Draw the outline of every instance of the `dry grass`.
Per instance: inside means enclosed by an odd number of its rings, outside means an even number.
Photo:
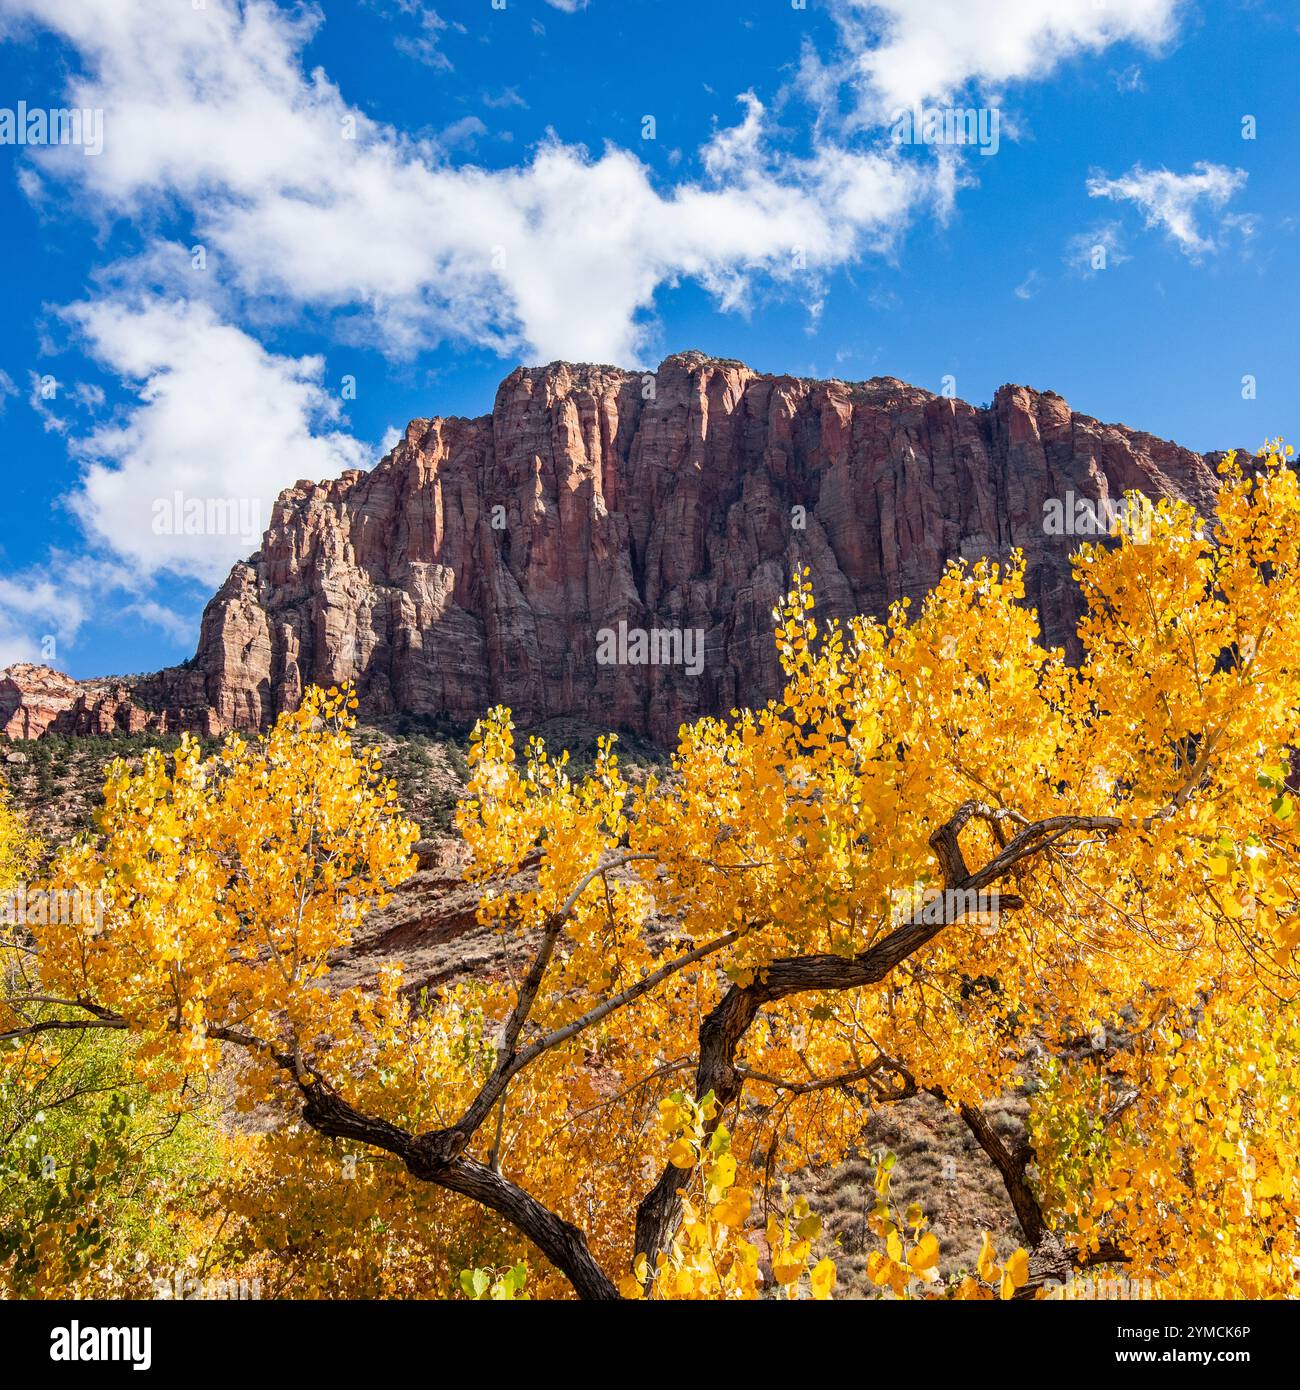
[[[838,1242],[837,1262],[840,1297],[877,1297],[880,1292],[866,1276],[866,1255],[881,1244],[868,1229],[866,1219],[876,1201],[874,1185],[876,1153],[891,1152],[897,1157],[891,1176],[891,1202],[898,1211],[917,1201],[924,1208],[941,1248],[940,1270],[943,1275],[974,1269],[984,1230],[994,1238],[1000,1253],[1009,1253],[1020,1241],[1019,1227],[997,1172],[971,1136],[960,1118],[931,1096],[923,1094],[906,1101],[882,1106],[866,1121],[858,1157],[849,1159],[822,1177],[813,1203],[825,1221],[827,1234]],[[1007,1098],[986,1108],[1004,1138],[1020,1135],[1026,1106],[1023,1098]]]

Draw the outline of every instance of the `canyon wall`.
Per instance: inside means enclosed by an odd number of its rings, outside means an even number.
[[[921,599],[953,556],[1005,555],[1016,545],[1029,554],[1028,600],[1039,609],[1048,641],[1069,645],[1078,611],[1068,563],[1079,537],[1045,534],[1045,505],[1055,499],[1115,500],[1128,488],[1210,504],[1216,457],[1074,413],[1059,395],[1006,385],[984,409],[884,378],[855,383],[763,375],[735,362],[689,353],[669,357],[654,374],[563,363],[514,371],[500,384],[491,416],[416,420],[376,469],[293,486],[278,499],[260,552],[237,566],[206,608],[195,658],[151,677],[82,682],[30,665],[0,673],[0,731],[21,739],[52,731],[256,729],[297,703],[306,685],[355,681],[368,717],[407,713],[469,722],[494,703],[508,704],[523,725],[562,715],[672,743],[682,721],[764,701],[780,689],[769,615],[797,565],[810,567],[821,613],[882,613],[895,598]],[[600,663],[600,631],[626,629],[702,631],[703,667]]]

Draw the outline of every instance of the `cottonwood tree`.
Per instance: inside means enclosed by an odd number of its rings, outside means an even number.
[[[11,806],[8,788],[0,776],[0,894],[10,895],[29,869],[35,850],[35,843],[21,817]]]
[[[366,1215],[388,1219],[429,1192],[455,1195],[430,1212],[438,1240],[455,1244],[459,1224],[490,1215],[512,1256],[541,1251],[535,1290],[592,1297],[754,1295],[766,1280],[824,1297],[835,1282],[807,1204],[782,1192],[854,1149],[872,1109],[930,1092],[958,1113],[1000,1174],[1024,1237],[1001,1291],[1028,1294],[1077,1270],[1113,1267],[1182,1295],[1295,1293],[1300,1187],[1295,1145],[1297,819],[1291,786],[1300,697],[1300,488],[1281,451],[1225,465],[1214,518],[1164,500],[1127,533],[1077,551],[1080,661],[1045,647],[1024,593],[1024,559],[951,566],[915,615],[900,601],[883,621],[818,622],[803,574],[775,615],[785,692],[770,706],[684,727],[669,775],[630,782],[609,739],[581,779],[532,739],[519,751],[508,711],[493,710],[474,732],[469,789],[458,814],[485,920],[517,940],[523,964],[425,996],[408,994],[391,968],[369,988],[331,986],[331,969],[363,918],[411,871],[415,835],[374,759],[351,745],[347,697],[318,691],[256,742],[234,738],[208,763],[193,744],[109,775],[97,838],[62,857],[58,879],[106,895],[104,928],[39,927],[39,1000],[10,1000],[7,1036],[82,1027],[130,1030],[150,1085],[173,1089],[238,1054],[244,1103],[279,1106],[286,1121],[259,1144],[257,1183],[289,1205],[345,1151],[379,1162],[366,1185],[318,1180],[310,1192],[354,1249]],[[921,1225],[910,1253],[884,1200],[876,1216],[885,1246],[868,1268],[880,1287],[950,1293]],[[988,1101],[1027,1086],[1033,1097],[1025,1142],[1009,1146],[984,1114]],[[987,1249],[976,1285],[995,1282],[1000,1269]]]

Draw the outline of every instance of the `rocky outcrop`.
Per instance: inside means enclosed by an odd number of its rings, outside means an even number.
[[[0,673],[0,731],[15,739],[37,738],[62,719],[76,706],[82,695],[82,687],[77,681],[51,668],[27,663],[18,663]]]
[[[103,735],[149,731],[219,733],[226,729],[207,706],[207,683],[201,673],[177,667],[154,675],[77,681],[52,668],[21,662],[0,672],[0,735],[17,740],[36,739],[49,732],[77,735]]]
[[[672,742],[682,721],[767,700],[780,685],[769,616],[796,565],[809,566],[822,612],[882,612],[893,599],[924,596],[951,557],[1029,553],[1029,593],[1051,642],[1069,642],[1077,613],[1067,560],[1079,537],[1045,532],[1048,503],[1115,499],[1129,487],[1207,505],[1214,491],[1214,458],[1072,412],[1060,395],[1007,385],[982,409],[883,377],[857,383],[759,375],[741,364],[690,353],[669,357],[653,375],[561,363],[513,372],[501,385],[490,417],[413,420],[399,444],[373,471],[295,485],[279,497],[260,552],[235,568],[204,614],[197,654],[188,665],[134,681],[73,684],[39,668],[12,668],[0,686],[0,730],[21,738],[52,729],[253,729],[296,704],[308,684],[355,681],[369,716],[401,712],[469,721],[496,702],[509,705],[523,724],[562,714]],[[647,664],[637,664],[639,632],[646,635]]]

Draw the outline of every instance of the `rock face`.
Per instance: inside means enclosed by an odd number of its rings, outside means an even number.
[[[218,733],[225,729],[206,706],[206,683],[201,673],[175,667],[154,676],[77,681],[52,668],[20,662],[0,672],[0,735],[19,740],[39,738],[48,732],[83,735],[106,735],[121,732],[135,733],[149,730]]]
[[[406,713],[470,721],[495,702],[509,705],[522,724],[562,714],[672,742],[682,721],[765,701],[780,688],[769,616],[796,565],[809,566],[822,613],[880,612],[903,595],[919,601],[953,556],[1004,555],[1018,545],[1030,555],[1029,600],[1039,609],[1049,642],[1069,643],[1077,614],[1067,558],[1081,538],[1044,532],[1048,504],[1116,500],[1129,487],[1207,505],[1215,490],[1214,461],[1160,439],[1073,413],[1060,395],[1006,385],[985,410],[881,377],[860,384],[769,376],[690,352],[669,357],[653,375],[561,363],[513,372],[499,387],[491,416],[412,421],[399,445],[372,471],[295,485],[279,497],[260,552],[235,567],[204,613],[197,655],[185,666],[136,680],[77,683],[42,668],[14,667],[0,679],[0,732],[23,738],[54,730],[257,728],[298,702],[306,685],[355,680],[368,715]],[[660,664],[634,664],[641,633]]]

